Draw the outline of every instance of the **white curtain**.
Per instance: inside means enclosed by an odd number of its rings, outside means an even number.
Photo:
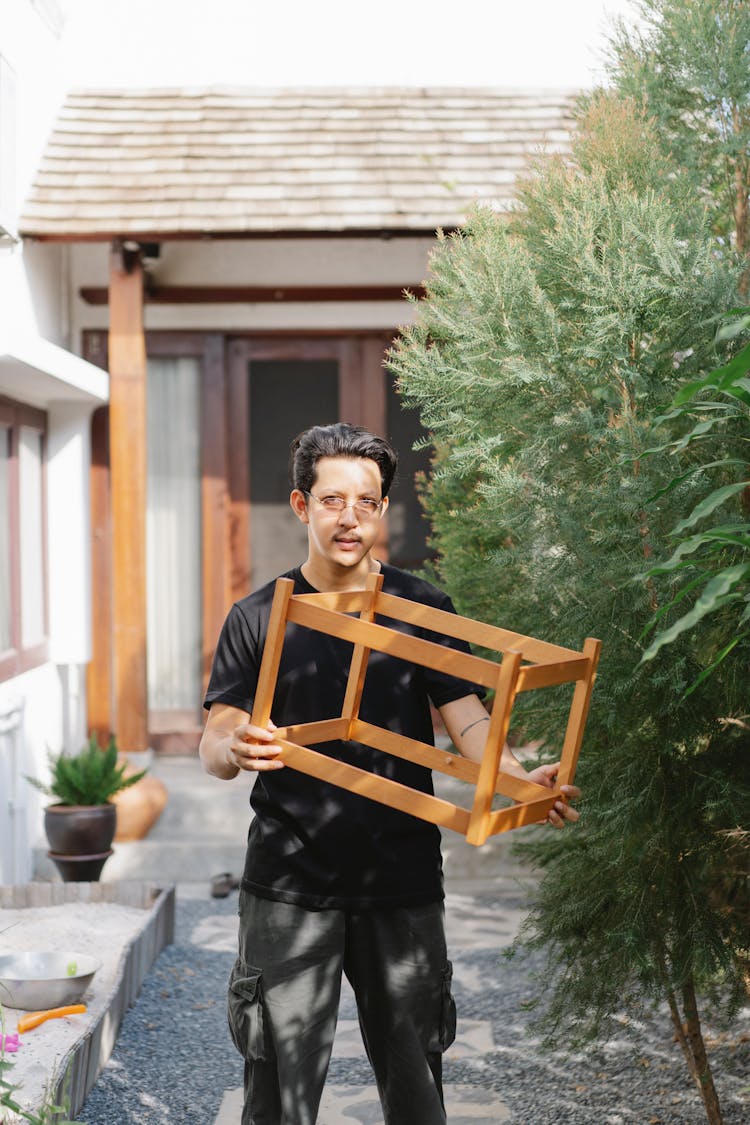
[[[147,523],[148,689],[150,710],[199,709],[201,694],[201,503],[200,418],[199,406],[200,366],[195,358],[148,360],[147,399]]]
[[[10,565],[10,489],[9,472],[10,450],[9,442],[10,431],[7,427],[0,427],[0,652],[7,650],[11,645]]]
[[[45,568],[42,497],[42,434],[37,430],[27,426],[21,426],[19,436],[19,517],[21,572],[21,623],[22,645],[25,649],[43,641],[45,634],[44,607],[44,572]]]

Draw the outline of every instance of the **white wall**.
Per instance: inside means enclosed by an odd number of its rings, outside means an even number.
[[[43,842],[43,809],[48,800],[24,779],[26,775],[37,777],[44,781],[48,779],[47,755],[62,750],[62,717],[65,709],[61,679],[55,665],[48,663],[0,685],[0,777],[4,782],[2,794],[2,812],[0,822],[0,883],[26,882],[32,875],[32,848]],[[14,710],[20,709],[20,728],[16,729]]]

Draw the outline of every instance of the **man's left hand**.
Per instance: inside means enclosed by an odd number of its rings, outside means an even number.
[[[556,828],[563,828],[567,822],[572,824],[579,821],[580,813],[567,802],[580,798],[581,792],[577,786],[571,785],[562,785],[561,792],[567,800],[558,799],[548,814],[546,822]],[[559,771],[560,762],[541,765],[527,774],[528,779],[546,787],[552,788]]]

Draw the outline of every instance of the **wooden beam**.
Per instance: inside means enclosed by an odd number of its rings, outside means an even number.
[[[148,749],[146,644],[147,638],[146,584],[146,356],[143,325],[143,269],[139,256],[114,245],[110,263],[110,322],[109,345],[110,379],[110,439],[112,530],[114,727],[120,748],[125,752],[136,752]]]
[[[253,304],[259,303],[403,301],[405,289],[421,298],[425,295],[424,286],[416,283],[405,283],[400,285],[281,286],[168,286],[152,285],[145,290],[145,302],[152,304],[220,304],[234,303]],[[83,301],[90,305],[106,306],[109,299],[108,289],[101,287],[81,287],[78,292]]]
[[[71,230],[54,233],[28,229],[21,230],[20,234],[39,242],[78,243],[108,243],[124,238],[142,243],[157,243],[190,241],[209,242],[240,241],[247,242],[272,242],[281,240],[336,241],[358,238],[389,240],[398,238],[435,240],[435,226],[425,227],[374,227],[312,230],[290,227],[284,229],[266,230],[251,230],[245,229],[214,231],[202,229],[161,230],[157,228],[124,232],[120,229],[90,231],[85,229]],[[460,228],[444,224],[441,229],[446,236]]]

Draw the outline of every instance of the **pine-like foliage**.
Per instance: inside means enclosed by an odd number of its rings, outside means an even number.
[[[750,75],[750,4],[745,0],[638,0],[641,22],[637,29],[629,29],[623,21],[611,45],[611,78],[620,92],[639,101],[658,124],[658,135],[673,161],[673,173],[685,179],[706,203],[714,232],[728,245],[732,245],[744,263],[743,291],[750,283]]]
[[[408,402],[417,405],[437,451],[423,499],[433,524],[438,574],[462,613],[578,649],[587,634],[603,640],[602,658],[577,779],[584,789],[582,824],[560,834],[538,832],[530,851],[546,871],[527,931],[528,941],[549,951],[547,1027],[575,1039],[600,1033],[624,1003],[667,998],[680,1027],[688,1017],[696,987],[713,987],[729,1006],[741,995],[749,950],[741,913],[713,894],[720,875],[736,879],[735,898],[744,895],[737,840],[750,811],[749,736],[733,719],[747,706],[747,680],[734,664],[685,699],[683,695],[713,651],[708,625],[640,667],[642,631],[661,599],[669,600],[668,579],[645,579],[649,557],[666,555],[669,532],[704,484],[700,473],[689,475],[654,504],[649,501],[675,474],[675,460],[666,454],[641,457],[653,440],[651,425],[684,381],[717,361],[711,315],[733,303],[737,275],[715,249],[703,212],[668,169],[659,142],[635,105],[600,95],[581,120],[571,160],[541,163],[522,187],[518,209],[509,219],[481,210],[458,235],[438,240],[426,299],[390,355],[390,365]],[[557,757],[571,694],[564,688],[522,695],[526,733],[546,738],[545,755]]]
[[[145,775],[145,770],[126,775],[127,764],[118,764],[118,753],[115,739],[111,737],[105,750],[99,746],[96,736],[92,734],[88,744],[76,755],[60,754],[49,758],[51,777],[49,784],[44,784],[33,778],[27,780],[48,795],[56,798],[59,803],[68,806],[91,806],[105,804],[118,792],[133,785]]]

